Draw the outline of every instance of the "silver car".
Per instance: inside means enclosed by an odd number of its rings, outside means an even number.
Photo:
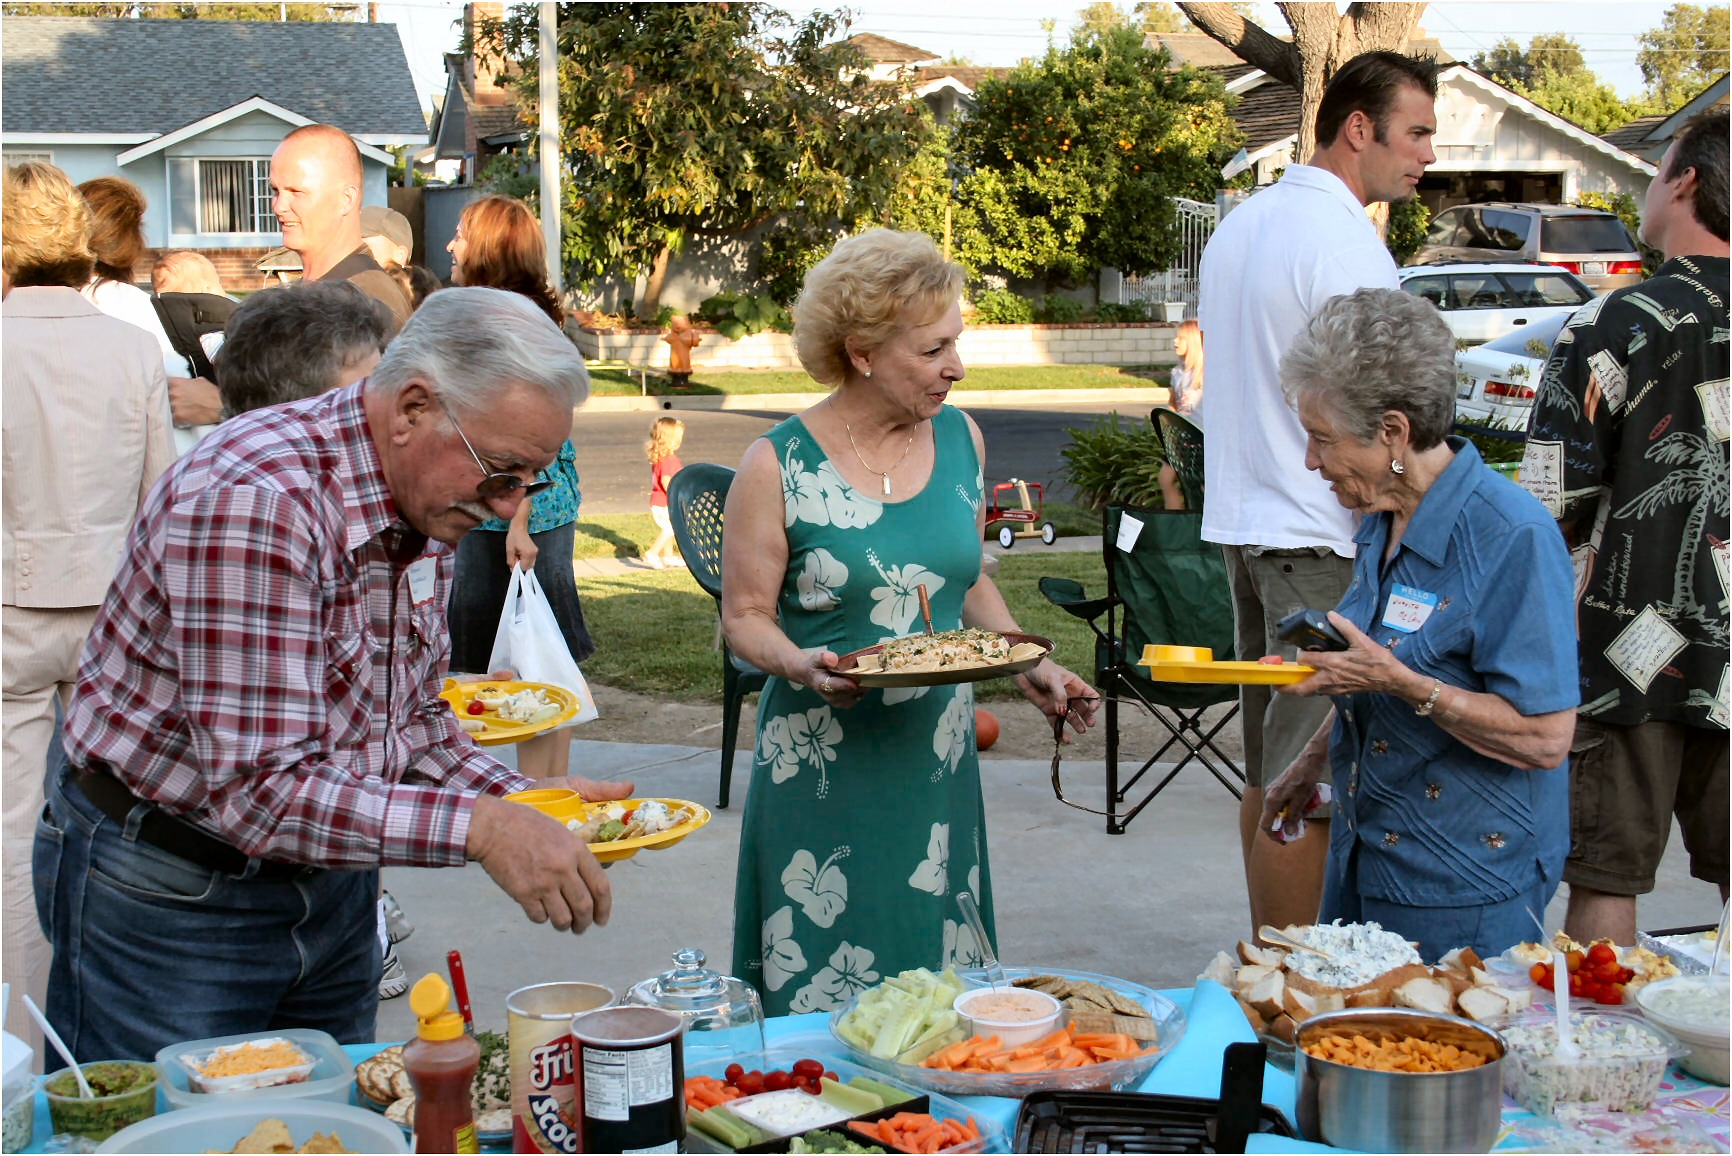
[[[1496,202],[1452,207],[1435,215],[1423,244],[1408,263],[1417,265],[1446,261],[1528,260],[1562,267],[1579,276],[1597,296],[1642,280],[1642,256],[1634,239],[1617,216],[1603,210],[1551,204]]]
[[[1543,368],[1560,333],[1574,312],[1570,310],[1513,331],[1488,343],[1457,352],[1457,420],[1499,428],[1526,428]]]
[[[1568,316],[1594,296],[1582,281],[1563,268],[1540,265],[1500,263],[1468,263],[1402,268],[1397,273],[1403,290],[1434,303],[1459,343],[1479,345],[1557,315]]]

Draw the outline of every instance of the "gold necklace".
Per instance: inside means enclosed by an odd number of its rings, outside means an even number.
[[[853,437],[850,424],[844,418],[844,427],[852,448],[863,467],[881,478],[882,488],[882,496],[889,497],[892,493],[891,475],[906,459],[911,449],[914,434],[912,430],[902,453],[889,471],[881,471],[873,467],[865,459]]]

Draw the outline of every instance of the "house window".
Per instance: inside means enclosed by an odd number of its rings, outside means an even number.
[[[265,158],[234,160],[202,160],[198,162],[198,232],[210,234],[231,233],[275,233],[280,226],[271,210],[272,199],[269,184],[269,160]]]

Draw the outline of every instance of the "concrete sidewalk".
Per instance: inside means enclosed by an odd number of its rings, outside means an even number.
[[[1065,807],[1052,797],[1048,763],[1036,760],[982,760],[1001,957],[1010,963],[1088,969],[1158,986],[1189,986],[1217,950],[1228,949],[1249,932],[1238,846],[1235,799],[1206,772],[1188,767],[1122,836],[1108,836],[1102,819]],[[384,880],[418,930],[397,948],[412,980],[429,971],[445,971],[447,950],[461,950],[479,1027],[505,1029],[505,996],[518,987],[551,980],[596,980],[620,991],[667,968],[674,950],[697,946],[723,973],[731,970],[733,884],[741,817],[750,779],[750,754],[737,755],[732,804],[701,831],[668,850],[641,853],[610,868],[615,907],[610,925],[576,936],[532,924],[481,869],[387,869]],[[593,778],[633,780],[640,795],[682,798],[715,805],[720,757],[713,748],[576,741],[573,747],[572,770]],[[1689,878],[1687,858],[1675,829],[1655,893],[1641,900],[1641,926],[1654,928],[1716,922],[1721,908],[1716,888]],[[1104,768],[1097,762],[1064,766],[1066,793],[1100,806]],[[415,1030],[406,997],[381,1004],[378,1039],[401,1040]],[[1547,911],[1548,925],[1561,924],[1562,896]]]

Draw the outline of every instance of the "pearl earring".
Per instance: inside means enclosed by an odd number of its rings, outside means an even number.
[[[1404,475],[1406,471],[1405,465],[1398,459],[1391,459],[1390,466],[1391,472],[1398,476]]]
[[[872,376],[872,371],[866,370],[864,376],[869,380]]]

